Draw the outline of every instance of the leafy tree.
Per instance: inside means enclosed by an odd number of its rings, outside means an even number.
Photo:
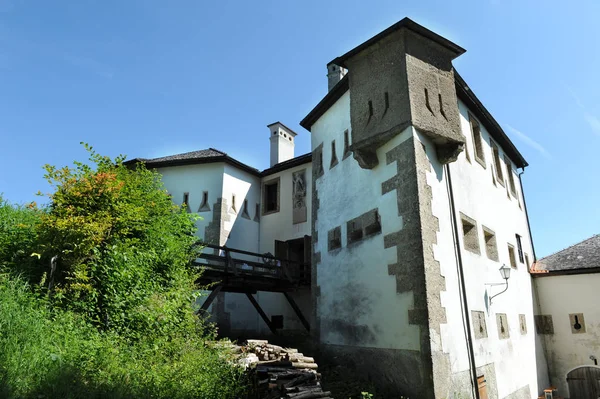
[[[195,218],[173,203],[162,185],[159,174],[140,165],[130,168],[123,164],[124,156],[113,159],[97,154],[90,145],[83,144],[89,153],[90,164],[75,162],[73,167],[58,168],[47,164],[45,177],[56,190],[49,195],[50,205],[46,212],[42,212],[38,230],[42,265],[36,277],[47,282],[52,289],[50,293],[54,301],[62,307],[85,315],[88,320],[101,329],[116,331],[136,338],[149,334],[165,334],[174,329],[188,328],[196,324],[190,309],[196,276],[189,267],[190,261],[196,256],[195,241]],[[56,270],[48,272],[48,262],[54,258]]]

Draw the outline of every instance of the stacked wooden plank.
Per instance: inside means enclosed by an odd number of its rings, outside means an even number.
[[[321,390],[320,375],[317,371],[318,366],[312,357],[305,356],[297,350],[270,344],[265,340],[248,340],[246,345],[242,347],[242,361],[253,375],[258,395],[260,399],[277,399],[282,398],[305,399],[331,399],[331,393]]]

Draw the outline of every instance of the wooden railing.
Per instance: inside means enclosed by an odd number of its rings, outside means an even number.
[[[199,243],[204,249],[194,264],[209,270],[222,272],[226,275],[239,276],[263,277],[266,279],[275,279],[286,280],[295,285],[310,285],[310,264],[303,263],[276,257],[266,254],[262,254],[221,246]],[[215,252],[214,255],[207,252]]]

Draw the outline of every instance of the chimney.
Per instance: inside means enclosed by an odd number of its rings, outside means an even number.
[[[276,122],[267,126],[270,131],[270,165],[271,167],[277,164],[294,158],[294,139],[297,134],[280,122]]]
[[[327,65],[328,73],[327,75],[328,79],[328,92],[347,74],[347,69],[341,67],[335,64],[331,63]]]

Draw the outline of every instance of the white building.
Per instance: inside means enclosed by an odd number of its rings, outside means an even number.
[[[539,314],[535,316],[538,333],[543,337],[551,383],[558,388],[559,395],[573,399],[600,397],[600,368],[597,363],[600,358],[600,308],[598,298],[600,283],[600,235],[596,235],[570,247],[541,259],[532,268],[532,273],[539,303]]]
[[[373,380],[395,393],[417,398],[475,397],[480,398],[535,398],[548,384],[544,354],[534,331],[533,298],[529,269],[534,257],[519,170],[528,164],[452,65],[452,61],[466,50],[406,18],[328,64],[329,92],[300,124],[311,132],[312,154],[293,157],[294,132],[280,123],[270,124],[271,168],[260,172],[213,149],[144,161],[162,173],[167,188],[177,203],[185,203],[205,218],[199,225],[199,237],[210,243],[311,262],[311,285],[292,294],[305,315],[310,315],[311,335],[327,350],[363,369]],[[235,293],[222,294],[213,310],[224,329],[268,331],[246,299]],[[283,330],[301,330],[302,324],[281,293],[260,293],[256,296],[267,317],[284,316]],[[506,287],[498,270],[505,264],[511,272],[506,291],[489,301]]]

